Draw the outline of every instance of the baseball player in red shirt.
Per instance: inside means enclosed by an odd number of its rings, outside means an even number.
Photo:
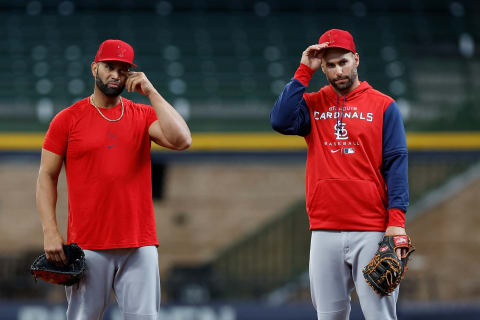
[[[317,44],[311,45],[303,52],[300,65],[293,78],[287,85],[275,104],[270,118],[273,129],[283,134],[299,135],[304,137],[308,147],[306,170],[306,206],[312,232],[309,269],[312,299],[319,319],[348,319],[350,312],[350,293],[356,289],[365,318],[371,320],[381,320],[397,319],[396,308],[398,288],[389,296],[380,297],[370,288],[363,277],[362,270],[373,257],[384,235],[405,235],[405,214],[409,199],[407,173],[408,154],[403,124],[399,110],[394,100],[374,89],[365,81],[359,81],[358,68],[360,61],[352,35],[345,30],[333,29],[324,33]],[[320,68],[330,84],[313,93],[304,93],[313,75]],[[397,249],[397,255],[402,257],[401,249]]]
[[[86,276],[78,286],[66,287],[68,304],[67,320],[101,319],[113,292],[125,319],[158,319],[160,303],[160,285],[158,265],[157,240],[152,198],[150,155],[151,141],[168,149],[183,150],[191,145],[191,134],[185,121],[167,101],[161,96],[143,72],[134,72],[129,69],[134,68],[134,50],[130,45],[120,40],[106,40],[100,46],[91,67],[95,84],[93,94],[81,100],[58,113],[51,122],[43,146],[37,186],[37,206],[44,231],[44,249],[48,259],[58,264],[66,263],[66,258],[61,245],[67,243],[77,243],[85,252],[87,267]],[[68,190],[68,229],[66,242],[58,229],[56,219],[57,182],[63,163],[65,167]],[[135,91],[149,98],[151,106],[135,103],[120,96],[124,88],[131,92]]]

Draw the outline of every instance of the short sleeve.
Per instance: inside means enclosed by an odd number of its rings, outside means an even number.
[[[68,116],[68,113],[64,110],[56,115],[51,122],[48,130],[44,139],[43,148],[56,154],[63,156],[65,156],[67,148],[70,123]]]
[[[150,126],[154,121],[158,120],[158,119],[155,112],[154,108],[150,106],[147,106],[147,111],[148,109],[147,116],[147,127],[151,127]]]

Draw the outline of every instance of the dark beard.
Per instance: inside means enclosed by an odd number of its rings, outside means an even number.
[[[102,93],[109,97],[117,97],[121,94],[124,89],[125,86],[120,87],[116,88],[111,88],[101,80],[98,76],[98,72],[97,71],[97,76],[95,77],[95,81],[96,85],[100,90]]]
[[[329,78],[328,80],[334,89],[335,89],[340,92],[346,91],[353,85],[354,81],[354,80],[358,74],[357,70],[355,67],[352,71],[352,73],[348,76],[338,79],[330,80]],[[334,82],[341,79],[347,79],[348,80],[346,83],[338,85]]]

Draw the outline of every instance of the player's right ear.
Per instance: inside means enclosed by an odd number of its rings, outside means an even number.
[[[326,73],[325,70],[325,61],[322,57],[320,65],[321,67],[321,69],[324,74]]]
[[[91,69],[93,77],[95,78],[97,74],[98,67],[99,67],[98,63],[94,62],[92,62],[91,65]]]

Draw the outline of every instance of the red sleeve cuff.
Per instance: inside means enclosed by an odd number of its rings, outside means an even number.
[[[389,219],[388,220],[388,226],[396,226],[400,227],[405,228],[405,214],[402,210],[395,208],[393,208],[388,210]]]
[[[294,78],[300,82],[307,88],[312,77],[314,72],[311,68],[306,65],[302,63],[301,63],[295,73]]]

